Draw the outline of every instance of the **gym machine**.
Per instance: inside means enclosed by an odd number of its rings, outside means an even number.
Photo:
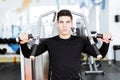
[[[25,76],[26,77],[27,76],[25,68],[26,64],[26,62],[30,64],[27,66],[31,66],[31,72],[30,70],[31,74],[30,76],[33,76],[31,77],[32,79],[30,80],[45,80],[45,74],[46,76],[45,72],[49,72],[44,70],[47,68],[49,68],[48,65],[49,67],[48,63],[45,62],[45,60],[46,58],[48,62],[48,55],[46,51],[45,54],[43,54],[35,58],[35,60],[27,61],[27,58],[26,60],[22,54],[22,51],[21,53],[21,65],[22,63],[21,68],[21,75],[22,79],[20,80],[26,80]],[[34,48],[32,52],[30,57],[34,57],[34,53],[35,53],[37,47],[41,40],[44,40],[42,39],[49,37],[45,35],[47,34],[43,34],[47,32],[43,31],[45,30],[44,26],[42,24],[42,20],[43,18],[52,14],[53,14],[53,18],[52,22],[53,26],[55,21],[56,15],[56,11],[52,10],[54,11],[50,11],[43,14],[39,16],[37,28],[38,29],[37,33],[38,34],[34,36],[34,34],[32,34],[32,36],[30,35],[28,36],[33,38],[33,40],[32,44],[34,44]],[[25,29],[23,32],[26,31]],[[27,28],[32,28],[30,27],[29,27]]]
[[[44,71],[46,66],[47,66],[47,69],[49,65],[44,65],[44,60],[45,56],[43,55],[39,55],[41,56],[36,57],[35,60],[31,60],[30,65],[31,63],[31,72],[32,80],[45,80],[45,78],[44,75],[45,77]],[[44,27],[42,25],[42,19],[47,16],[51,14],[54,14],[53,21],[52,20],[53,24],[55,22],[56,12],[57,11],[52,11],[45,13],[40,16],[38,22],[38,28],[39,30],[37,34],[38,34],[37,37],[34,37],[33,35],[34,43],[34,48],[32,52],[32,55],[29,57],[34,58],[34,54],[36,50],[38,45],[42,39],[46,38],[43,33],[45,33],[44,31]],[[78,30],[83,29],[81,30],[85,30],[84,31],[88,37],[91,44],[95,50],[96,52],[96,54],[100,54],[93,39],[93,36],[90,34],[92,33],[88,30],[90,29],[87,29],[88,26],[86,18],[84,15],[73,11],[70,12],[74,15],[76,15],[82,18],[84,23],[82,27],[82,29],[79,22],[79,20],[77,24]],[[103,73],[103,71],[98,71],[96,64],[93,57],[91,56],[87,59],[89,59],[89,65],[90,71],[85,71],[85,74],[90,73]],[[24,71],[25,67],[25,60],[22,54],[21,55],[21,64],[24,64],[22,65],[21,66],[21,72],[22,80],[25,80],[25,74],[26,76],[25,71],[25,69]],[[95,35],[94,36],[97,37],[102,37],[102,34],[97,34]],[[93,70],[92,65],[94,65],[95,70]],[[46,71],[48,72],[50,70]],[[73,31],[74,33],[74,28]],[[82,34],[77,34],[80,35]]]
[[[74,12],[71,12],[75,15],[77,15],[81,17],[82,19],[83,20],[79,19],[81,20],[76,22],[78,31],[78,34],[76,35],[81,36],[83,37],[88,36],[90,42],[96,52],[96,54],[100,54],[100,52],[99,52],[95,42],[94,43],[93,37],[96,38],[97,38],[101,37],[102,39],[102,34],[98,34],[98,33],[91,34],[91,33],[88,28],[88,24],[85,16],[82,14]],[[102,70],[98,70],[96,63],[93,56],[89,56],[88,59],[89,70],[90,69],[89,71],[85,71],[85,76],[86,74],[95,73],[99,73],[104,75],[104,71]]]

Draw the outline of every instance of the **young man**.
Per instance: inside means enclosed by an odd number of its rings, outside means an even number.
[[[48,80],[80,80],[80,61],[81,53],[82,51],[87,53],[87,54],[91,55],[100,59],[105,57],[107,53],[110,41],[111,35],[109,33],[105,33],[103,34],[103,38],[99,39],[100,40],[104,42],[99,50],[101,54],[102,55],[97,55],[94,50],[92,46],[91,46],[89,41],[88,38],[83,38],[76,36],[71,35],[71,29],[73,25],[72,16],[70,11],[68,10],[61,10],[58,12],[57,19],[57,25],[59,33],[58,36],[53,37],[45,40],[40,43],[35,54],[35,56],[37,56],[41,54],[47,50],[49,53],[49,60],[51,69],[50,72],[50,79]],[[20,37],[20,42],[23,55],[27,58],[29,58],[31,54],[30,54],[32,50],[27,47],[26,43],[32,39],[30,39],[28,38],[28,34],[21,34]]]

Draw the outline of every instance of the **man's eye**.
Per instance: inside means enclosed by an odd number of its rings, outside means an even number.
[[[63,23],[63,21],[58,22],[61,23]]]
[[[65,22],[68,23],[70,23],[70,21]]]

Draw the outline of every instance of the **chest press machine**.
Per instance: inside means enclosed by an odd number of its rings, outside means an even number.
[[[91,34],[91,33],[87,27],[88,27],[87,21],[85,16],[82,14],[74,12],[72,12],[72,13],[81,17],[83,18],[79,20],[81,21],[77,21],[76,23],[77,27],[75,31],[73,28],[73,32],[75,35],[82,36],[83,37],[88,36],[90,42],[96,52],[96,54],[100,54],[100,52],[99,52],[95,42],[93,39],[93,37],[96,38],[102,38],[102,34],[96,34],[98,33]],[[85,75],[93,73],[99,73],[103,75],[104,75],[104,71],[102,70],[98,70],[98,68],[95,60],[93,56],[88,56],[88,63],[90,71],[89,69],[89,71],[85,71]]]
[[[79,21],[75,24],[77,24],[77,30],[73,29],[73,31],[72,29],[73,35],[84,36],[86,35],[84,34],[85,32],[88,37],[91,44],[94,48],[96,52],[96,54],[100,54],[98,50],[91,34],[91,32],[86,28],[88,27],[86,17],[82,14],[75,12],[71,11],[72,14],[77,16],[81,17],[83,21],[81,22]],[[32,76],[32,80],[36,80],[41,79],[39,80],[44,80],[44,71],[43,71],[46,66],[43,65],[44,61],[43,63],[44,59],[43,61],[44,56],[42,54],[39,58],[38,56],[34,61],[31,61],[31,70],[32,68],[31,72]],[[36,50],[37,46],[40,42],[39,39],[40,41],[40,37],[39,37],[42,30],[44,30],[44,29],[41,24],[42,23],[41,20],[42,18],[54,13],[55,17],[54,15],[53,22],[54,22],[56,14],[56,11],[52,11],[45,13],[39,17],[38,24],[39,29],[38,36],[35,40],[35,46],[32,52],[32,55],[30,56],[34,56],[34,54]],[[90,70],[91,71],[85,71],[85,74],[92,73],[100,73],[104,74],[104,73],[103,71],[99,71],[97,68],[96,63],[93,57],[91,56],[88,57],[88,62]],[[23,55],[21,55],[21,64],[24,64],[22,65],[21,66],[22,69],[21,70],[22,75],[20,76],[22,76],[22,80],[25,80],[25,75],[28,75],[26,74],[25,73],[25,69],[24,71],[25,63],[25,58],[24,60]],[[100,37],[103,35],[96,36],[95,34],[95,37]],[[38,65],[39,61],[40,63],[41,66]],[[79,33],[76,32],[79,31]],[[39,71],[38,69],[39,66]]]

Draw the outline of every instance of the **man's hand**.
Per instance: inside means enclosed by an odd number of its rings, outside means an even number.
[[[101,38],[97,38],[100,40],[106,43],[110,43],[112,35],[109,33],[103,33],[103,37]]]
[[[34,56],[30,56],[30,60],[35,60],[35,57]]]
[[[19,37],[20,41],[20,44],[24,44],[30,41],[32,41],[31,37],[29,40],[28,34],[24,33],[22,33]]]
[[[97,58],[98,59],[102,59],[102,55],[98,55]]]

